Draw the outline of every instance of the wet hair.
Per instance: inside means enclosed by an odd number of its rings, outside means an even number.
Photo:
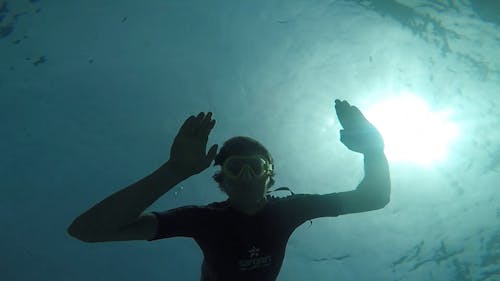
[[[261,143],[256,140],[249,137],[243,136],[236,136],[225,141],[219,152],[215,158],[214,166],[218,165],[222,166],[225,160],[229,157],[235,155],[252,155],[259,154],[265,157],[269,163],[270,163],[274,166],[273,159],[271,155],[265,147]],[[219,188],[223,191],[222,185],[221,185],[224,179],[224,176],[221,170],[215,173],[212,177],[218,184]],[[269,189],[275,182],[274,178],[275,174],[273,169],[272,174],[271,172],[269,183],[267,187]]]

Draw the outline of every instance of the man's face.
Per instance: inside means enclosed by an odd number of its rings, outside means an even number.
[[[269,181],[269,176],[257,177],[250,177],[252,176],[245,177],[243,176],[239,179],[231,179],[225,178],[223,184],[225,191],[230,196],[242,197],[250,199],[253,198],[259,198],[266,194],[267,189],[266,187]]]
[[[236,199],[245,201],[248,200],[259,200],[265,196],[270,178],[267,173],[263,175],[259,176],[255,174],[249,166],[242,166],[240,176],[236,178],[228,176],[224,176],[223,186],[225,191],[231,199]]]

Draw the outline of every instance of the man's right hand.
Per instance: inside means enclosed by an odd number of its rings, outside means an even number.
[[[216,121],[211,119],[212,113],[205,114],[204,112],[200,112],[196,117],[192,115],[184,122],[175,138],[171,148],[169,161],[174,172],[177,175],[184,178],[197,174],[208,168],[216,156],[217,152],[217,144],[213,145],[209,150],[208,153],[205,153],[209,134],[215,125]]]

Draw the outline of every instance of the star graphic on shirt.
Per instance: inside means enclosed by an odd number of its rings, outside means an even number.
[[[250,257],[258,257],[259,255],[259,253],[260,249],[255,247],[256,246],[252,246],[252,248],[248,251],[250,255]]]

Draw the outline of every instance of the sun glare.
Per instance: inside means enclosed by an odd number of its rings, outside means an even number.
[[[419,163],[417,164],[428,165],[445,159],[450,141],[457,137],[459,132],[457,125],[449,121],[450,111],[431,112],[427,104],[415,95],[405,93],[398,97],[381,102],[368,109],[365,114],[368,119],[377,127],[384,137],[385,145],[385,151],[389,161],[393,162],[397,161]]]

